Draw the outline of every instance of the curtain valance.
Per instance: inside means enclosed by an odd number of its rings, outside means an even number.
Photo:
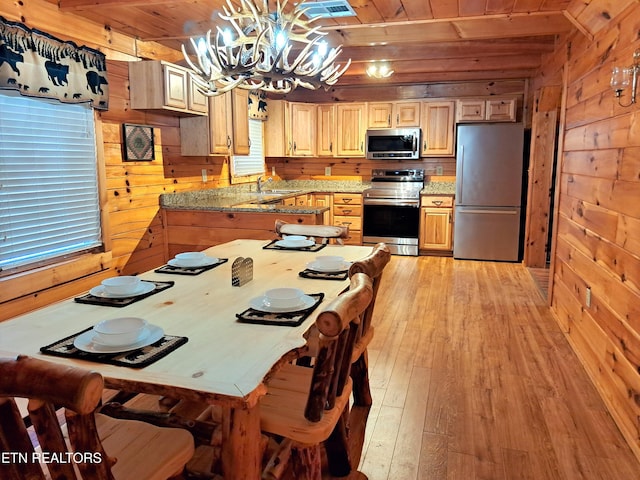
[[[63,41],[35,29],[31,29],[20,23],[11,22],[0,16],[0,88],[17,90],[23,95],[52,98],[68,103],[90,102],[95,109],[108,110],[109,90],[108,86],[105,55],[98,51],[84,46],[79,47],[71,41]]]

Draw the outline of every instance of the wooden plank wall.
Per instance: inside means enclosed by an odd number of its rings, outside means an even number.
[[[565,64],[567,83],[563,150],[560,154],[558,223],[555,229],[555,246],[552,309],[564,333],[581,360],[635,454],[640,458],[640,161],[640,104],[629,107],[619,107],[608,84],[612,65],[626,66],[631,64],[634,50],[640,47],[637,34],[640,23],[640,5],[635,2],[592,37],[577,33],[558,43],[562,46],[542,64],[546,66],[532,87],[536,90],[550,79],[556,79]]]

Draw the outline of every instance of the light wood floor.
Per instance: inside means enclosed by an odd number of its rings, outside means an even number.
[[[359,470],[371,480],[463,480],[484,479],[489,480],[640,479],[640,465],[632,454],[548,310],[546,303],[527,270],[519,264],[463,261],[440,257],[394,257],[385,271],[376,306],[375,337],[369,351],[370,373],[374,403],[369,417],[364,450]]]

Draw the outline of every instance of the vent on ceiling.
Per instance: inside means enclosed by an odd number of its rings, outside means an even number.
[[[306,10],[305,15],[309,18],[321,17],[324,18],[331,18],[353,16],[357,15],[347,0],[325,0],[323,1],[302,3],[299,7]]]

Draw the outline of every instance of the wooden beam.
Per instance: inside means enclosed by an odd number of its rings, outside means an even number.
[[[59,9],[62,11],[84,10],[103,7],[126,6],[126,7],[147,6],[176,3],[176,0],[58,0]]]

